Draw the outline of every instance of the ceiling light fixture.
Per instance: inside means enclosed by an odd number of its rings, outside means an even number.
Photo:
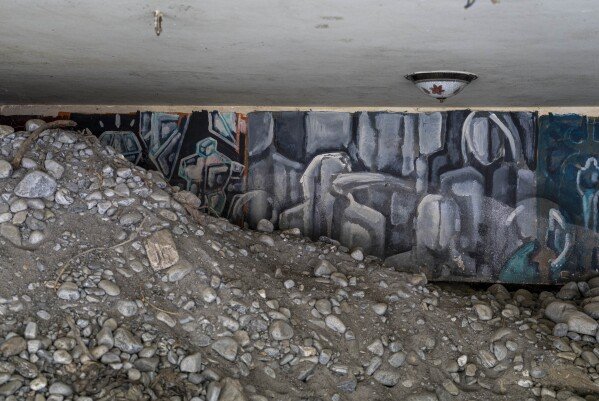
[[[426,72],[415,72],[404,77],[412,82],[424,93],[442,102],[446,99],[457,94],[472,81],[478,78],[475,74],[457,71],[430,71]]]

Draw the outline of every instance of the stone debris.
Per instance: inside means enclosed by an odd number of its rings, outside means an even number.
[[[357,247],[350,250],[327,238],[315,243],[296,230],[274,231],[270,220],[258,221],[259,232],[247,231],[219,218],[190,216],[187,209],[200,207],[203,201],[193,193],[169,186],[159,173],[142,170],[92,139],[73,131],[51,130],[44,132],[14,172],[8,162],[26,134],[1,126],[0,135],[0,213],[0,401],[88,401],[92,400],[249,401],[407,400],[412,401],[486,400],[599,401],[599,276],[585,281],[567,283],[558,291],[509,291],[499,283],[484,291],[428,283],[424,275],[396,271]],[[40,123],[32,120],[27,125],[30,130]]]
[[[148,259],[152,267],[156,270],[160,270],[168,268],[177,263],[179,259],[179,255],[170,231],[168,230],[161,230],[151,235],[147,240],[145,246]]]

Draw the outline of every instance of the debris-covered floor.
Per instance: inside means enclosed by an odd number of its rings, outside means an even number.
[[[47,130],[28,151],[18,168],[10,164],[29,133],[15,133],[6,125],[0,131],[0,400],[203,400],[216,401],[311,400],[397,400],[420,401],[449,400],[599,400],[599,332],[599,278],[565,285],[559,292],[532,292],[522,289],[511,292],[497,283],[483,292],[464,285],[429,284],[424,276],[397,272],[356,250],[352,252],[333,242],[313,242],[300,236],[298,231],[274,232],[266,221],[259,225],[263,232],[249,231],[198,212],[199,200],[190,193],[169,187],[158,173],[141,170],[77,131]]]

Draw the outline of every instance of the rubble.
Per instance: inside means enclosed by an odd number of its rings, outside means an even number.
[[[511,292],[499,283],[484,291],[427,282],[425,275],[395,271],[359,248],[346,249],[334,241],[312,242],[295,230],[273,231],[268,221],[260,222],[260,233],[242,229],[222,219],[187,212],[202,203],[194,194],[168,186],[159,174],[138,168],[88,136],[62,129],[45,131],[25,156],[22,166],[0,177],[0,401],[174,400],[178,401],[381,400],[437,401],[458,400],[599,400],[599,335],[597,325],[599,277],[564,285],[560,291],[533,292],[521,289]],[[0,150],[6,161],[16,152],[26,134],[1,127]],[[26,126],[36,129],[35,121]]]

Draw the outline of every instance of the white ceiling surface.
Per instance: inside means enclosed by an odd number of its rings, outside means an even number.
[[[279,106],[347,106],[414,107],[439,105],[421,93],[402,76],[417,70],[451,69],[471,71],[481,76],[461,94],[445,103],[448,107],[473,106],[599,106],[599,0],[501,0],[497,5],[488,0],[479,0],[465,11],[465,0],[192,0],[184,1],[128,0],[0,0],[0,104],[109,104],[168,105],[187,104]],[[158,38],[153,31],[153,10],[164,12],[163,33]]]

